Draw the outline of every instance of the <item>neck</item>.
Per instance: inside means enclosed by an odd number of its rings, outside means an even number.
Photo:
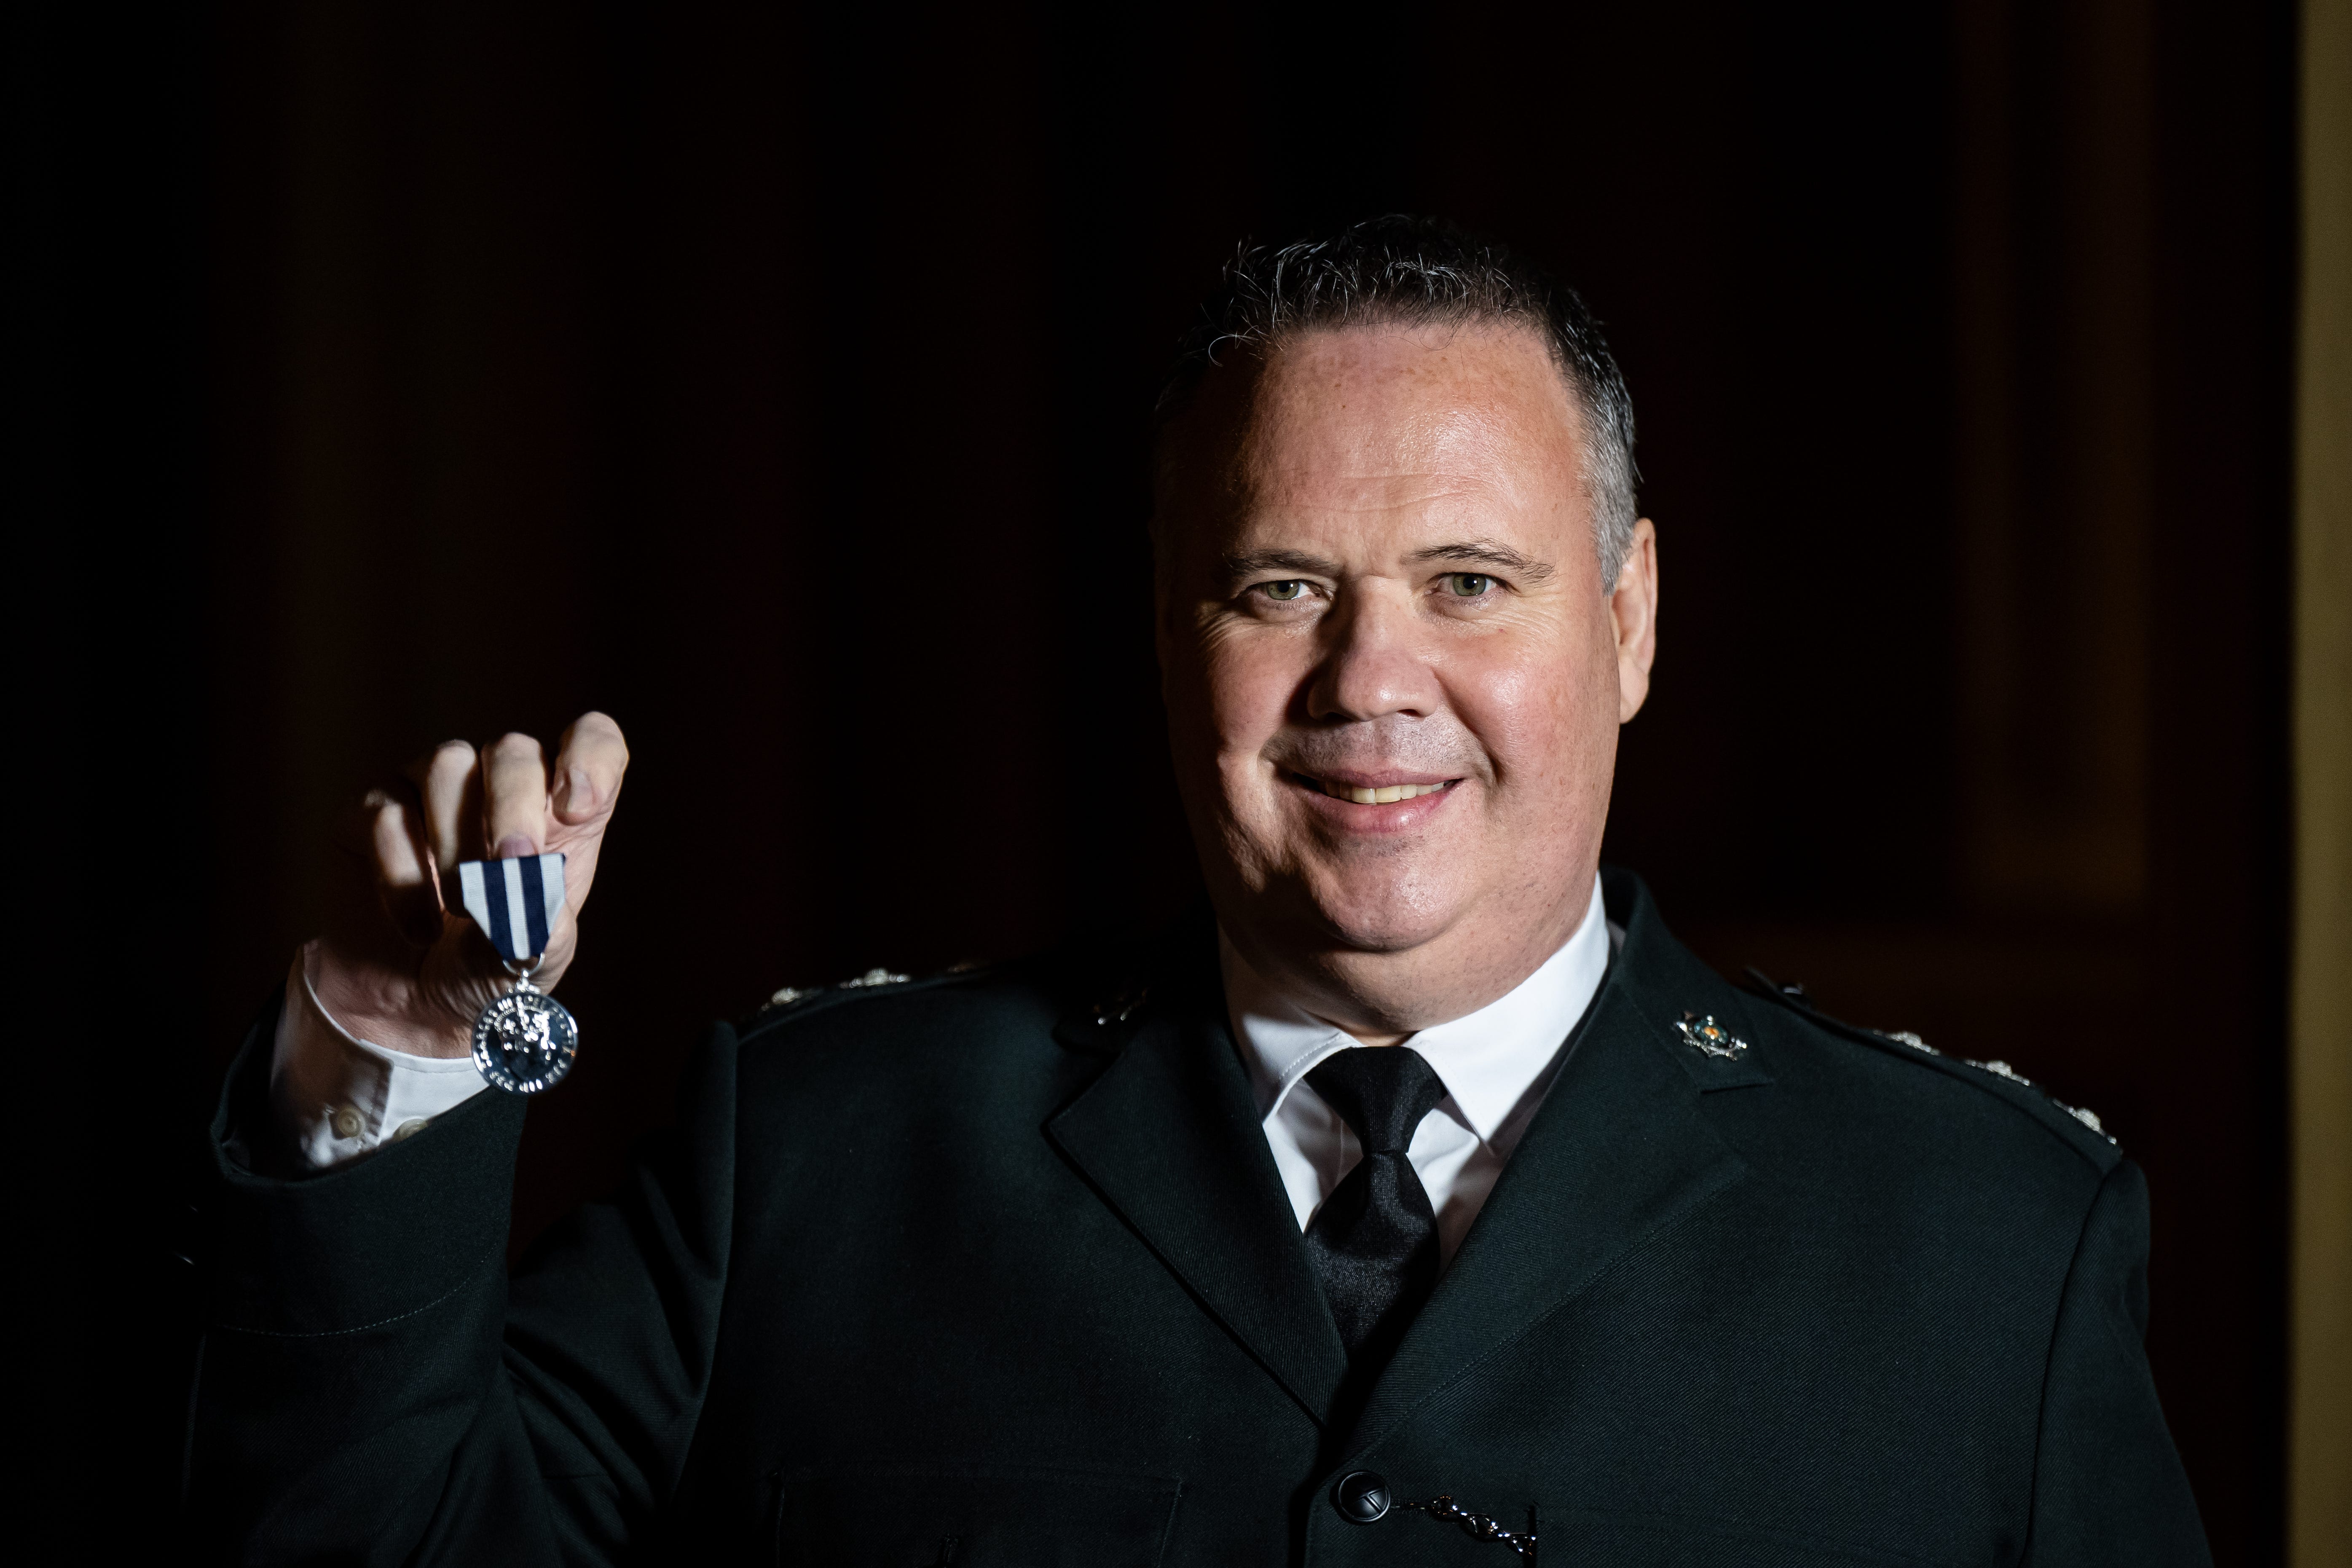
[[[1302,1007],[1368,1046],[1393,1046],[1420,1031],[1478,1011],[1520,985],[1570,939],[1599,900],[1591,872],[1586,872],[1580,896],[1563,897],[1537,918],[1496,912],[1483,919],[1464,920],[1427,941],[1402,950],[1365,951],[1333,942],[1326,931],[1305,942],[1277,927],[1223,918],[1229,940],[1259,975]]]

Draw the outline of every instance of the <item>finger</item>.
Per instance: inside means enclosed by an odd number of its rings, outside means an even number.
[[[593,711],[583,714],[566,730],[559,749],[548,848],[563,851],[566,905],[549,951],[568,962],[577,916],[583,908],[597,871],[603,839],[612,817],[630,754],[618,726],[608,715]]]
[[[554,785],[551,805],[557,821],[569,826],[584,825],[610,813],[615,802],[630,757],[619,726],[608,715],[593,710],[578,717],[562,735],[553,773]]]
[[[411,772],[420,795],[425,819],[425,839],[441,877],[453,877],[460,861],[485,858],[480,837],[482,817],[479,761],[473,747],[461,740],[444,743]]]
[[[493,857],[506,858],[539,854],[543,847],[548,828],[548,795],[546,769],[541,745],[533,737],[511,732],[492,744],[481,758],[484,837]]]
[[[379,892],[384,910],[407,940],[417,945],[430,945],[443,931],[442,902],[434,879],[421,816],[407,800],[386,791],[372,791],[365,804],[372,816],[372,844]]]

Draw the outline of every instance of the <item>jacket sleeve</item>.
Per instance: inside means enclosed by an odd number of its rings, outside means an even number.
[[[2049,1565],[2115,1564],[2119,1568],[2209,1568],[2211,1562],[2193,1496],[2165,1423],[2143,1346],[2147,1317],[2148,1206],[2145,1177],[2127,1159],[2109,1172],[2096,1194],[2077,1244],[2056,1322],[2042,1397],[2031,1524],[2023,1562]]]
[[[248,1039],[230,1074],[212,1131],[205,1331],[189,1415],[188,1522],[202,1557],[231,1563],[604,1563],[619,1561],[674,1489],[707,1390],[728,1261],[735,1145],[735,1036],[722,1026],[703,1044],[681,1089],[681,1126],[636,1164],[622,1192],[557,1226],[509,1279],[504,1258],[523,1101],[507,1094],[481,1094],[359,1163],[315,1175],[271,1175],[240,1155],[242,1130],[264,1128],[272,1014]]]

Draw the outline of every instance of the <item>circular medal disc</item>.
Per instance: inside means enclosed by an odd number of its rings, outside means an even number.
[[[494,1000],[478,1016],[472,1036],[472,1059],[486,1080],[500,1089],[518,1094],[535,1094],[558,1083],[569,1070],[579,1045],[576,1023],[566,1009],[547,994],[523,984]]]

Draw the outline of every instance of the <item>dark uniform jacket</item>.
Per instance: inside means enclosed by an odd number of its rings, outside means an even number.
[[[256,1174],[236,1142],[261,1116],[270,1027],[249,1040],[215,1120],[209,1327],[192,1411],[190,1521],[205,1552],[239,1563],[1049,1564],[1511,1563],[1516,1548],[1407,1505],[1439,1499],[1536,1538],[1543,1564],[2179,1564],[2208,1558],[2142,1352],[2147,1219],[2142,1176],[2103,1136],[2021,1083],[1729,986],[1670,937],[1637,879],[1610,872],[1604,898],[1627,935],[1552,1087],[1465,1242],[1359,1413],[1339,1408],[1345,1360],[1225,1023],[1211,942],[1174,944],[1139,1002],[1053,963],[820,994],[712,1031],[688,1076],[680,1125],[616,1197],[561,1225],[510,1277],[502,1260],[522,1101],[487,1092],[354,1166],[299,1180]],[[1360,1524],[1334,1498],[1341,1477],[1372,1471],[1398,1507]],[[1747,1048],[1707,1055],[1675,1026],[1708,1016]]]

